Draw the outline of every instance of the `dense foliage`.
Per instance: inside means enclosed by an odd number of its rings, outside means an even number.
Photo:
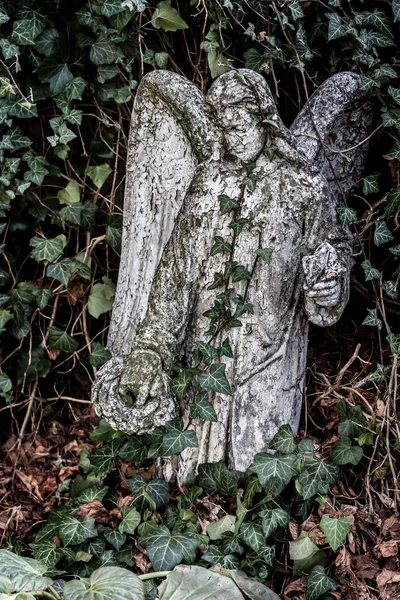
[[[145,72],[163,67],[184,74],[205,91],[213,78],[225,70],[244,65],[265,74],[285,122],[289,124],[315,88],[332,73],[349,69],[361,74],[364,88],[374,96],[376,112],[367,172],[359,191],[337,209],[343,225],[350,224],[355,234],[355,260],[352,299],[342,324],[315,343],[329,352],[329,334],[345,341],[341,357],[314,362],[308,390],[320,399],[318,427],[326,428],[319,445],[305,439],[296,444],[286,429],[274,443],[280,455],[258,455],[251,472],[243,478],[220,465],[204,467],[196,482],[171,497],[167,485],[155,479],[148,480],[148,467],[156,456],[177,453],[193,441],[179,419],[150,438],[131,436],[128,440],[101,424],[93,439],[104,444],[89,455],[83,448],[79,465],[87,477],[73,481],[69,501],[54,511],[32,546],[36,556],[57,573],[71,572],[85,576],[106,563],[134,567],[133,540],[147,550],[154,569],[170,569],[183,560],[244,569],[251,575],[265,578],[278,544],[278,564],[285,565],[289,520],[298,523],[319,509],[318,524],[330,547],[329,556],[343,544],[353,522],[352,513],[340,508],[346,497],[328,487],[337,480],[340,466],[347,465],[345,478],[350,488],[364,477],[366,487],[356,488],[371,511],[381,502],[393,509],[400,500],[398,473],[400,430],[396,407],[397,387],[397,360],[400,338],[398,293],[400,244],[399,233],[400,86],[398,81],[400,0],[320,0],[202,0],[150,3],[145,0],[5,0],[0,2],[0,207],[2,243],[0,260],[2,361],[0,400],[3,413],[2,436],[13,440],[6,450],[20,449],[26,437],[61,412],[67,418],[67,407],[89,399],[90,385],[98,367],[110,357],[106,347],[107,326],[115,292],[121,234],[124,179],[129,122],[135,86]],[[300,574],[314,568],[327,586],[308,586],[308,600],[320,597],[334,586],[321,568],[327,559],[306,528],[295,539],[291,528],[290,567]],[[116,477],[114,466],[133,463],[130,503],[118,505],[121,499],[104,484]],[[211,494],[217,494],[227,514],[203,530],[198,513]],[[205,396],[198,397],[197,416],[214,419]],[[114,502],[119,512],[101,524],[101,506],[108,515]],[[216,359],[204,345],[200,357],[210,365]],[[190,379],[184,372],[175,384],[178,393]],[[155,549],[167,547],[162,562]],[[236,310],[249,310],[239,298]],[[331,435],[338,423],[339,438]]]

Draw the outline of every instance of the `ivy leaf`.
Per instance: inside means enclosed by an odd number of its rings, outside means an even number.
[[[90,458],[90,462],[93,466],[95,470],[96,474],[102,475],[107,474],[112,470],[116,456],[117,456],[123,442],[120,438],[112,438],[109,442],[105,443],[102,447],[97,449],[91,453]]]
[[[112,169],[107,163],[97,166],[92,166],[87,169],[87,174],[97,188],[100,189],[103,185],[112,171]]]
[[[327,15],[329,21],[328,30],[328,41],[331,41],[337,39],[346,35],[346,29],[343,24],[341,18],[339,14],[333,12]]]
[[[262,511],[262,526],[266,539],[271,535],[277,530],[279,526],[283,527],[287,527],[289,521],[289,517],[288,513],[284,509],[278,508],[271,509],[267,509]]]
[[[48,341],[47,346],[51,349],[57,349],[65,352],[72,353],[76,351],[79,345],[78,341],[74,338],[70,336],[67,332],[60,329],[54,326],[50,326],[48,329]]]
[[[19,46],[34,45],[36,39],[44,29],[46,24],[46,19],[43,15],[36,11],[30,11],[24,14],[25,18],[14,21],[11,39],[12,43],[19,45]]]
[[[103,530],[103,534],[106,541],[110,544],[118,551],[120,550],[126,541],[126,535],[123,534],[116,530],[107,528],[107,529]]]
[[[380,271],[377,269],[372,267],[372,263],[368,260],[366,260],[361,263],[361,267],[363,268],[365,276],[365,281],[368,281],[376,279],[380,279]]]
[[[363,449],[359,446],[352,445],[352,440],[348,437],[341,437],[333,450],[331,454],[331,460],[334,465],[341,465],[350,464],[357,465],[360,461],[363,455]]]
[[[114,214],[112,213],[108,215],[108,226],[106,231],[106,235],[105,239],[106,243],[116,249],[119,249],[121,245],[122,235],[122,216],[119,214]]]
[[[130,489],[134,495],[134,504],[140,508],[138,509],[150,508],[153,510],[158,510],[169,505],[170,492],[168,483],[159,479],[155,479],[148,482],[141,476],[136,476],[130,479]]]
[[[53,238],[49,239],[37,237],[31,238],[30,243],[34,248],[32,252],[32,256],[35,260],[40,261],[55,262],[62,254],[67,242],[66,236],[63,233]]]
[[[203,488],[213,493],[217,492],[224,495],[231,496],[237,495],[238,487],[238,476],[237,472],[228,470],[223,460],[216,463],[206,463],[199,465],[198,474],[199,472],[199,485]]]
[[[269,448],[279,451],[284,454],[293,454],[296,449],[296,445],[294,441],[294,437],[293,432],[290,425],[283,425],[275,435],[269,445]]]
[[[392,8],[394,16],[394,22],[396,22],[400,21],[400,0],[392,0]]]
[[[199,375],[199,382],[200,386],[211,390],[217,392],[215,393],[230,395],[232,394],[232,390],[228,381],[225,374],[226,365],[223,363],[213,363],[210,368],[210,370]]]
[[[367,309],[369,313],[365,318],[362,323],[362,325],[369,326],[377,327],[379,331],[380,330],[382,329],[382,321],[377,315],[377,309]]]
[[[263,249],[258,249],[256,250],[256,254],[267,264],[269,264],[271,260],[272,252],[273,254],[273,249],[267,248]]]
[[[145,596],[145,588],[143,582],[133,573],[126,569],[114,566],[103,566],[92,573],[88,582],[83,579],[68,581],[64,586],[62,593],[64,600],[92,600],[94,597],[97,600],[142,600]]]
[[[42,82],[49,83],[51,93],[55,95],[59,94],[64,90],[65,86],[73,80],[73,74],[65,63],[56,55],[50,55],[41,61],[40,65],[36,69],[35,71]]]
[[[289,3],[289,7],[292,17],[292,19],[295,21],[304,17],[304,14],[298,0],[293,0]]]
[[[329,485],[335,482],[338,478],[339,470],[337,466],[314,458],[311,463],[299,476],[298,480],[302,489],[302,495],[304,499],[310,498],[318,493],[323,494],[328,493]]]
[[[220,253],[230,253],[232,250],[232,245],[227,242],[220,236],[215,236],[213,245],[211,249],[211,256],[213,256]]]
[[[375,173],[365,178],[364,177],[363,190],[363,194],[366,196],[370,195],[379,191],[379,186],[378,181],[380,174],[381,173]]]
[[[334,518],[328,515],[323,515],[323,516],[320,522],[320,527],[324,533],[330,546],[335,553],[340,546],[344,543],[353,523],[351,517],[347,516],[343,516],[338,518]]]
[[[59,525],[58,532],[64,546],[68,546],[83,543],[86,539],[97,537],[98,533],[96,529],[95,519],[91,517],[87,517],[80,521],[76,518],[77,511],[70,512],[63,515]]]
[[[102,278],[103,283],[98,283],[94,284],[90,293],[87,306],[89,314],[97,319],[100,315],[105,313],[112,309],[115,296],[115,285],[108,277],[104,276]]]
[[[96,41],[91,45],[89,55],[91,61],[96,65],[110,64],[115,60],[116,56],[116,50],[115,46],[106,35],[99,35]]]
[[[94,366],[101,366],[107,362],[111,358],[111,354],[108,349],[104,347],[101,343],[97,342],[93,342],[91,345],[91,354],[89,360],[90,364]]]
[[[217,422],[218,420],[215,410],[212,404],[208,400],[208,394],[205,392],[200,392],[196,397],[195,401],[190,407],[192,417],[198,417],[206,421]]]
[[[63,554],[63,550],[59,548],[51,541],[47,541],[40,544],[30,544],[34,551],[34,555],[35,559],[42,563],[47,565],[48,569],[56,565],[58,561],[62,558]]]
[[[357,215],[356,211],[344,205],[343,203],[339,203],[336,209],[341,225],[343,229],[347,228],[349,225],[357,221]]]
[[[198,447],[198,442],[196,434],[193,430],[182,431],[183,427],[183,420],[180,418],[176,418],[166,424],[166,432],[164,436],[162,449],[163,451],[163,455],[168,456],[179,454],[186,448],[190,447],[194,448]]]
[[[81,220],[81,216],[83,209],[83,205],[79,203],[75,203],[70,206],[66,206],[59,211],[58,213],[63,222],[67,222],[74,225],[80,225]]]
[[[54,53],[57,46],[57,42],[59,38],[59,32],[54,28],[49,28],[44,30],[42,34],[35,40],[35,50],[41,54],[48,56]]]
[[[236,517],[233,515],[227,515],[215,522],[210,523],[207,527],[207,534],[210,540],[214,541],[222,539],[224,533],[229,532],[234,533],[235,529]]]
[[[139,538],[139,544],[144,545],[148,553],[154,570],[157,571],[171,570],[183,560],[183,550],[181,545],[164,525],[160,526],[153,528],[145,535]]]
[[[385,221],[378,221],[375,223],[374,238],[374,242],[377,247],[385,243],[392,241],[394,238]]]
[[[249,522],[242,524],[239,530],[239,538],[255,552],[259,552],[265,543],[265,536],[261,525],[253,522]]]
[[[250,280],[251,278],[251,273],[242,265],[238,265],[234,270],[232,277],[232,282],[236,282],[244,280]]]
[[[207,552],[202,555],[202,559],[211,564],[212,565],[218,565],[224,569],[236,569],[239,567],[240,561],[239,557],[237,555],[233,554],[224,555],[222,551],[216,546],[210,545],[208,548]]]
[[[178,30],[187,29],[188,25],[180,16],[177,10],[172,7],[170,0],[166,0],[158,3],[152,16],[151,23],[155,29],[161,29],[166,32],[170,31],[174,32]]]
[[[306,600],[316,600],[322,596],[327,592],[331,590],[335,590],[338,586],[336,582],[326,576],[324,568],[319,564],[312,569],[309,577],[307,582],[306,591]]]
[[[119,452],[119,456],[125,461],[135,461],[136,467],[140,467],[148,458],[149,436],[145,435],[137,435],[133,434],[128,437],[127,441]]]
[[[294,466],[296,461],[296,456],[292,455],[281,456],[277,457],[267,453],[260,453],[255,455],[254,463],[250,466],[250,471],[257,473],[260,482],[263,487],[273,488],[271,492],[274,497],[280,494],[282,490],[286,487],[294,475],[296,475],[296,471]]]
[[[80,189],[79,185],[75,180],[71,180],[63,190],[61,190],[57,193],[57,197],[60,203],[69,206],[80,201]]]
[[[220,204],[220,211],[222,215],[224,215],[230,212],[235,209],[239,208],[239,203],[238,205],[237,201],[232,198],[231,198],[225,194],[223,194],[218,196],[218,200]]]
[[[133,535],[141,520],[140,514],[135,507],[125,505],[121,507],[120,511],[121,511],[122,520],[119,526],[119,530],[121,533],[125,533]]]
[[[397,89],[391,86],[388,87],[388,92],[392,97],[396,104],[400,105],[400,89]]]
[[[385,217],[389,217],[393,215],[396,211],[400,204],[400,187],[396,187],[398,188],[393,189],[388,198],[387,203],[385,207]],[[400,147],[400,144],[397,145]]]
[[[82,100],[83,92],[87,84],[85,80],[81,77],[74,77],[65,87],[62,93],[62,98],[65,102],[69,103],[73,100]]]
[[[387,335],[387,337],[386,338],[390,346],[390,349],[392,353],[399,353],[400,337],[400,336],[397,335],[391,332]]]
[[[75,268],[75,263],[71,258],[66,258],[57,263],[48,265],[46,270],[46,274],[49,278],[53,278],[67,286],[70,278]]]

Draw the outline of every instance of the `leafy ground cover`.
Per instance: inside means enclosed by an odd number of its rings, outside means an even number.
[[[0,387],[1,432],[3,460],[0,467],[0,531],[3,548],[46,561],[52,577],[70,579],[72,573],[85,577],[102,565],[128,568],[140,575],[181,562],[237,567],[264,581],[285,599],[329,597],[399,599],[399,475],[400,423],[397,409],[399,329],[398,321],[399,241],[400,90],[398,81],[400,4],[398,0],[260,1],[203,0],[151,3],[139,0],[16,0],[0,2],[0,217],[1,221],[0,328],[2,337]],[[189,486],[168,488],[157,479],[153,460],[160,448],[149,456],[146,442],[117,435],[98,423],[89,404],[90,387],[97,368],[107,360],[106,338],[118,267],[129,117],[136,85],[144,73],[158,67],[185,74],[205,91],[213,78],[228,68],[244,65],[266,74],[284,120],[289,125],[316,86],[333,73],[349,69],[362,74],[363,86],[375,97],[375,120],[365,177],[347,205],[339,206],[339,216],[354,229],[355,241],[351,301],[341,322],[331,329],[311,331],[305,407],[300,435],[294,442],[288,433],[277,444],[279,455],[257,457],[253,470],[245,477],[226,472],[222,465],[205,468]],[[168,432],[159,432],[160,447],[180,438],[179,421]]]

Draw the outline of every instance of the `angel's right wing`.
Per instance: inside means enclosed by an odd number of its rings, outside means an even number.
[[[211,124],[206,113],[203,94],[195,85],[185,78],[172,72],[159,70],[147,74],[140,83],[134,103],[128,150],[126,183],[123,216],[122,251],[116,295],[108,337],[108,346],[114,355],[123,356],[129,354],[136,328],[145,315],[152,281],[163,250],[169,238],[181,205],[198,164],[211,156],[214,136]]]

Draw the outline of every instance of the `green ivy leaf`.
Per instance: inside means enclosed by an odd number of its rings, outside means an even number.
[[[97,319],[100,315],[105,313],[112,309],[115,296],[115,285],[108,277],[104,276],[102,278],[103,283],[98,283],[94,284],[90,293],[87,306],[89,314]]]
[[[375,223],[374,238],[374,242],[377,247],[385,243],[391,242],[394,238],[385,221],[378,221]]]
[[[73,80],[73,75],[65,62],[61,60],[57,54],[52,54],[41,61],[40,65],[37,67],[35,71],[42,82],[49,83],[51,93],[55,95],[59,94],[64,90],[65,86]]]
[[[148,457],[149,440],[149,436],[145,435],[137,435],[133,434],[128,437],[127,441],[119,452],[119,456],[125,461],[135,461],[137,467],[138,467],[145,463]]]
[[[239,557],[234,554],[229,554],[225,555],[217,546],[211,545],[208,548],[207,552],[202,555],[202,559],[214,566],[214,565],[218,565],[224,569],[236,569],[239,567],[240,561]]]
[[[369,326],[377,327],[380,331],[382,328],[382,321],[377,315],[377,309],[367,309],[369,313],[365,318],[362,323],[362,325]]]
[[[363,190],[363,194],[366,196],[379,192],[379,185],[378,180],[381,174],[377,172],[365,178],[364,177]]]
[[[306,589],[306,600],[316,600],[322,596],[327,592],[331,590],[335,590],[338,586],[336,582],[326,576],[324,568],[320,565],[316,565],[312,570],[308,579]]]
[[[394,16],[394,22],[398,22],[400,19],[400,0],[392,0],[392,8]]]
[[[133,535],[141,520],[140,514],[135,507],[131,506],[122,506],[120,510],[121,512],[122,520],[119,526],[119,530],[121,533],[125,533]]]
[[[267,248],[263,249],[258,249],[256,250],[256,254],[267,264],[269,264],[270,263],[273,252],[273,249]]]
[[[44,29],[46,24],[47,19],[43,15],[36,11],[28,11],[24,14],[24,18],[19,20],[14,21],[11,42],[20,46],[34,45],[36,39]]]
[[[66,583],[63,589],[63,596],[64,600],[104,600],[142,600],[145,596],[145,588],[143,582],[133,573],[126,569],[114,566],[103,566],[92,573],[89,581],[75,579]]]
[[[162,449],[165,456],[170,456],[180,454],[184,449],[189,447],[194,448],[198,447],[198,440],[195,431],[191,430],[183,431],[183,420],[180,418],[176,418],[166,424],[166,432],[164,436]]]
[[[196,397],[196,399],[194,403],[190,405],[191,417],[198,417],[206,421],[217,422],[218,420],[215,410],[212,404],[208,400],[208,394],[205,392],[200,392]]]
[[[227,515],[217,521],[210,523],[207,527],[207,534],[211,541],[221,540],[223,536],[226,532],[234,533],[235,529],[236,517],[233,515]]]
[[[57,197],[60,203],[69,206],[80,201],[80,189],[79,185],[75,180],[71,180],[67,185],[65,189],[61,190],[57,193]]]
[[[59,548],[51,541],[47,541],[40,544],[30,544],[34,551],[34,556],[36,560],[44,564],[49,568],[55,566],[59,560],[64,556],[63,549]]]
[[[83,205],[79,203],[75,203],[70,206],[67,206],[61,209],[58,213],[60,218],[65,222],[75,225],[80,225],[81,221],[81,217],[83,209]]]
[[[106,237],[105,239],[106,243],[116,249],[119,249],[121,245],[122,235],[122,216],[119,214],[112,214],[114,213],[108,215],[108,226],[106,232]]]
[[[275,435],[269,445],[269,448],[272,449],[277,450],[284,454],[293,454],[296,449],[296,445],[294,441],[294,437],[293,432],[290,425],[283,425]]]
[[[225,194],[223,194],[218,196],[218,200],[220,204],[220,211],[222,215],[224,215],[230,212],[235,209],[239,208],[239,203],[238,205],[237,201],[232,198],[231,198]]]
[[[238,488],[238,476],[237,472],[228,470],[223,460],[216,463],[207,463],[199,465],[198,474],[199,472],[199,485],[203,488],[213,493],[217,492],[224,495],[233,496],[237,494]]]
[[[98,534],[96,528],[95,519],[91,517],[87,517],[80,521],[76,518],[77,510],[75,510],[63,515],[58,528],[58,533],[65,547],[82,543],[87,539],[96,537]]]
[[[104,347],[101,343],[97,342],[93,342],[91,345],[91,354],[89,360],[90,364],[97,367],[101,366],[107,362],[111,358],[111,354],[108,349]]]
[[[63,233],[53,238],[49,239],[37,237],[31,238],[30,243],[34,248],[32,252],[32,256],[35,260],[40,261],[54,262],[58,260],[62,254],[67,242],[66,236]]]
[[[279,526],[283,527],[287,527],[289,521],[289,517],[288,513],[284,509],[278,508],[264,509],[261,514],[262,518],[262,526],[266,539],[271,535],[277,530]]]
[[[399,353],[400,337],[400,336],[390,332],[387,336],[386,338],[390,346],[390,349],[392,353]]]
[[[250,466],[250,471],[255,472],[258,476],[261,485],[265,488],[272,488],[271,491],[274,497],[280,494],[282,490],[286,487],[296,473],[295,466],[296,456],[292,455],[280,456],[276,456],[266,453],[260,453],[255,455],[254,463]]]
[[[51,349],[57,349],[65,352],[72,353],[76,351],[79,345],[78,341],[74,338],[70,336],[67,332],[60,329],[54,326],[50,326],[48,329],[48,341],[47,346]]]
[[[346,29],[339,14],[334,12],[326,14],[329,21],[328,30],[328,41],[331,41],[337,39],[346,35]]]
[[[262,528],[260,524],[251,522],[241,524],[239,531],[239,538],[248,546],[256,552],[259,552],[265,544],[265,536]]]
[[[376,279],[380,279],[380,271],[377,269],[372,267],[372,263],[368,260],[366,260],[361,263],[361,267],[363,268],[365,276],[365,281],[368,281]]]
[[[102,447],[97,449],[91,453],[90,458],[90,462],[93,466],[95,470],[96,474],[102,475],[107,474],[111,471],[114,465],[115,458],[118,454],[123,442],[120,438],[112,438],[109,442],[105,443]]]
[[[92,180],[95,186],[100,189],[103,185],[109,176],[112,172],[112,168],[106,163],[98,166],[92,166],[87,169],[87,173],[88,177]]]
[[[48,266],[46,271],[46,275],[51,278],[53,278],[67,286],[70,278],[72,274],[75,269],[75,262],[68,258],[66,258],[57,263]]]
[[[339,471],[337,466],[314,458],[311,463],[299,476],[298,480],[302,488],[301,492],[304,499],[310,498],[318,493],[323,494],[328,493],[329,485],[335,482],[338,477]]]
[[[130,481],[130,489],[134,495],[134,504],[140,508],[138,509],[149,508],[158,510],[169,505],[170,493],[168,483],[159,479],[155,479],[148,482],[141,476],[135,476]]]
[[[51,579],[44,577],[48,567],[34,559],[22,557],[4,549],[0,549],[0,563],[1,575],[8,578],[11,584],[12,591],[18,592],[30,590],[39,592],[46,589],[51,583]],[[7,595],[5,600],[9,600]]]
[[[232,250],[232,245],[224,240],[225,239],[220,236],[215,236],[214,239],[213,245],[211,249],[211,256],[213,256],[220,253],[230,253]]]
[[[161,29],[166,32],[170,31],[174,32],[178,30],[187,29],[188,25],[180,16],[177,10],[171,6],[171,0],[166,0],[158,3],[152,16],[151,23],[155,29]]]
[[[108,528],[103,531],[103,535],[107,542],[111,544],[118,552],[126,542],[126,536],[117,530]]]
[[[360,461],[363,455],[363,449],[359,446],[352,445],[352,440],[348,437],[341,437],[331,453],[331,460],[334,465],[341,465],[350,464],[357,465]]]
[[[231,395],[232,391],[228,381],[225,374],[226,365],[223,363],[213,363],[210,368],[209,372],[203,372],[199,377],[199,382],[200,386],[211,390],[217,393],[222,394]]]
[[[197,548],[197,541],[179,534],[171,534],[167,527],[161,525],[157,527],[150,529],[150,531],[139,539],[139,543],[145,546],[148,552],[154,570],[158,571],[171,570],[182,561],[186,552],[190,552],[193,548]]]
[[[341,225],[343,229],[347,228],[349,225],[357,221],[357,215],[356,211],[348,207],[342,203],[339,203],[336,209]]]
[[[234,271],[232,275],[232,282],[236,282],[244,280],[250,280],[251,278],[251,274],[243,265],[239,265],[234,268]]]
[[[320,522],[320,527],[324,533],[330,546],[335,553],[340,546],[344,543],[353,523],[351,517],[345,516],[334,518],[328,515],[323,515],[323,516]]]
[[[114,61],[117,55],[115,45],[111,41],[107,35],[101,34],[93,44],[91,45],[89,55],[91,61],[96,65],[110,64]]]

